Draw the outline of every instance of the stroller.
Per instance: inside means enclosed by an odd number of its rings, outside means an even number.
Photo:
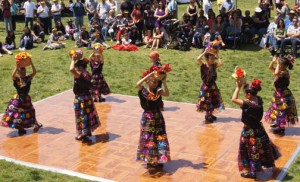
[[[178,49],[184,51],[189,50],[191,46],[189,42],[190,42],[187,36],[186,38],[183,33],[180,29],[179,27],[179,23],[180,21],[176,19],[167,19],[163,21],[162,22],[162,23],[166,32],[168,36],[168,39],[165,45],[164,44],[164,48],[169,49],[169,48]]]

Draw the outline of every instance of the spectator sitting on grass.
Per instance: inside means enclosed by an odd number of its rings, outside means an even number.
[[[63,48],[65,47],[64,43],[61,42],[61,39],[56,28],[54,28],[48,39],[47,45],[42,49],[45,50],[49,49],[53,50]]]
[[[7,50],[12,50],[16,48],[15,37],[15,35],[13,31],[9,31],[8,30],[7,35],[5,39],[4,46]]]
[[[26,51],[24,50],[29,49],[33,48],[33,37],[31,31],[28,27],[25,27],[23,30],[24,33],[21,35],[20,42],[19,50]]]
[[[80,36],[79,36],[80,38],[77,43],[76,43],[78,47],[84,47],[91,48],[91,42],[90,35],[88,31],[86,31],[86,27],[84,26],[82,26],[81,29]]]
[[[3,46],[2,42],[0,42],[0,57],[2,57],[2,53],[8,54],[12,55],[12,52],[8,50]]]
[[[77,32],[77,28],[75,24],[73,24],[73,20],[71,19],[70,18],[67,22],[66,29],[65,27],[66,33],[66,38],[68,38],[74,40],[75,40],[75,35],[76,35],[75,33]]]

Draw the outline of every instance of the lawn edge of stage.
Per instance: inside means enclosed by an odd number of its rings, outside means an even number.
[[[76,177],[83,179],[94,181],[107,182],[112,182],[114,181],[98,177],[85,174],[69,170],[59,168],[51,167],[43,165],[27,162],[22,161],[7,157],[3,156],[0,156],[0,160],[4,160],[8,162],[12,162],[16,164],[24,166],[41,170],[57,173],[66,175]]]
[[[298,147],[295,151],[292,156],[288,161],[284,167],[281,171],[277,178],[276,177],[276,182],[278,182],[282,181],[285,177],[287,175],[288,171],[292,165],[295,161],[297,157],[300,152],[300,146],[298,146]]]

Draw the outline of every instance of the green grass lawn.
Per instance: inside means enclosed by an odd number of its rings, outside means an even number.
[[[236,50],[221,50],[219,54],[223,57],[224,66],[218,69],[218,78],[217,83],[220,89],[226,107],[237,107],[230,101],[232,93],[235,87],[234,82],[231,76],[235,66],[239,66],[246,70],[248,81],[254,78],[258,78],[263,81],[262,85],[263,89],[260,94],[264,100],[264,109],[266,111],[271,100],[272,94],[274,90],[272,85],[273,77],[268,68],[270,61],[269,52],[253,45],[243,45]],[[35,44],[35,48],[27,51],[33,56],[33,61],[37,70],[37,74],[32,84],[30,94],[33,100],[36,101],[72,88],[73,77],[69,72],[69,65],[70,61],[67,52],[75,46],[74,42],[67,40],[65,49],[43,51],[42,49],[45,44]],[[196,57],[200,54],[200,50],[193,49],[189,51],[183,52],[171,49],[168,50],[160,49],[161,59],[163,63],[169,63],[173,70],[168,76],[168,83],[170,91],[170,97],[164,99],[181,102],[196,103],[198,96],[200,82],[200,72]],[[140,47],[140,50],[136,52],[120,52],[113,50],[104,51],[105,63],[103,73],[113,93],[137,96],[136,83],[139,79],[142,72],[148,68],[150,64],[148,56],[151,51]],[[12,83],[11,74],[15,64],[14,56],[4,55],[0,59],[0,113],[4,111],[7,103],[11,96],[15,94],[15,90]],[[294,70],[291,71],[291,82],[290,87],[297,100],[300,94],[300,88],[297,78],[300,68],[299,59],[295,61]],[[299,170],[300,157],[292,167],[286,180],[293,181],[300,181]],[[238,7],[243,11],[248,9],[253,13],[256,6],[255,1],[242,0],[238,0]],[[19,22],[17,26],[16,38],[18,46],[22,28],[24,26],[23,22]],[[0,22],[0,40],[4,40],[5,34],[4,22]],[[0,172],[4,174],[0,176],[0,180],[7,179],[4,175],[10,171],[5,172],[5,168],[0,167]],[[179,5],[180,17],[186,9],[187,5]],[[84,49],[84,57],[88,57],[91,51]],[[299,112],[300,102],[297,102],[298,113]],[[14,55],[20,52],[18,50],[14,50]],[[288,0],[289,4],[292,5],[294,1]],[[63,18],[64,25],[68,18]],[[14,180],[19,176],[23,175],[14,175]],[[31,172],[26,172],[29,177]]]

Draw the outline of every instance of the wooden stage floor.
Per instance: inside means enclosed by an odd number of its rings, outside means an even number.
[[[165,110],[163,114],[165,118],[167,131],[171,152],[171,161],[165,165],[165,171],[151,176],[145,168],[145,164],[135,161],[137,145],[139,138],[139,123],[142,112],[137,97],[118,95],[113,94],[107,97],[107,102],[96,104],[102,125],[93,134],[91,143],[83,144],[75,140],[76,133],[75,129],[73,103],[74,93],[70,90],[35,103],[37,118],[45,126],[37,133],[33,133],[30,128],[25,136],[18,136],[17,131],[7,128],[0,128],[0,155],[32,163],[74,171],[111,180],[127,182],[146,181],[234,181],[254,181],[241,178],[237,166],[237,156],[240,133],[243,125],[240,121],[241,111],[228,108],[221,113],[217,113],[218,121],[211,124],[204,124],[204,113],[195,112],[195,104],[190,104],[165,101]],[[283,156],[275,162],[279,170],[272,174],[270,170],[266,170],[257,176],[262,180],[275,180],[279,173],[285,166],[300,144],[300,129],[299,125],[286,129],[286,135],[282,137],[273,135],[269,130],[269,125],[265,124],[267,130],[274,143],[279,146]]]

